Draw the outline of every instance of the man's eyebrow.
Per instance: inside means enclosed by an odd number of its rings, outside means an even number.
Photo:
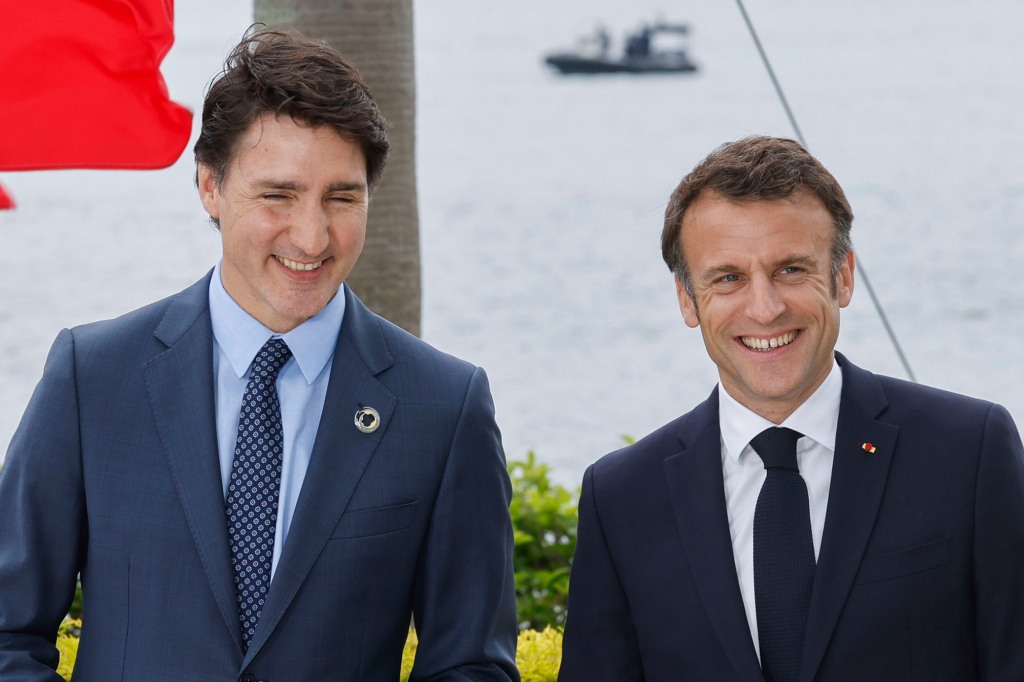
[[[793,255],[780,259],[773,264],[773,270],[779,270],[784,268],[797,266],[809,269],[816,269],[819,265],[817,260],[809,256],[803,255]],[[700,273],[700,277],[701,281],[711,281],[725,275],[734,274],[740,271],[739,266],[729,263],[722,263],[710,267]]]
[[[303,191],[307,189],[305,185],[294,181],[280,180],[270,178],[255,181],[253,184],[256,188],[264,190],[274,190]],[[366,191],[367,188],[366,183],[358,181],[352,181],[350,182],[339,182],[328,185],[327,192],[351,191]]]
[[[328,192],[345,191],[364,191],[368,188],[365,182],[354,181],[350,182],[333,183],[327,187]]]
[[[818,266],[818,261],[810,256],[801,255],[787,257],[777,262],[774,269],[778,270],[786,267],[799,266],[808,269],[816,269]]]
[[[735,264],[725,263],[712,266],[700,273],[700,280],[706,282],[711,281],[721,276],[729,274],[734,274],[740,270]]]
[[[306,188],[298,182],[281,180],[270,178],[256,180],[252,183],[256,188],[261,189],[283,190],[300,191]]]

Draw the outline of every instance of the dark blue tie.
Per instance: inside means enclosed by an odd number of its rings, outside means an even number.
[[[790,682],[798,679],[815,567],[807,488],[800,474],[796,458],[796,442],[803,435],[791,429],[774,427],[765,430],[751,441],[751,445],[763,461],[767,474],[756,504],[754,520],[754,574],[755,600],[762,671],[767,682]]]
[[[281,338],[271,338],[261,349],[253,361],[250,375],[242,402],[235,450],[226,502],[230,545],[243,643],[247,647],[253,635],[265,601],[270,582],[282,466],[282,446],[283,442],[280,406],[276,388],[278,372],[291,356],[291,351]]]

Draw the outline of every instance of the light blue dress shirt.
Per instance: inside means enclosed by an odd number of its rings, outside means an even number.
[[[279,372],[277,387],[281,409],[283,436],[282,474],[278,515],[271,572],[273,576],[287,541],[288,532],[308,465],[323,410],[333,356],[345,311],[345,297],[341,289],[321,312],[285,334],[275,334],[240,307],[225,290],[221,278],[221,264],[218,263],[211,279],[209,301],[213,335],[213,364],[218,451],[223,490],[226,499],[236,442],[241,404],[253,359],[268,339],[276,336],[282,338],[294,354]]]

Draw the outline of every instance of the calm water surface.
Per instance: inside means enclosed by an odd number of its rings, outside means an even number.
[[[594,1],[479,3],[468,0],[417,1],[418,157],[424,268],[424,335],[431,343],[488,369],[509,457],[535,449],[565,483],[576,484],[586,464],[621,443],[621,434],[642,435],[703,400],[717,379],[697,332],[683,326],[670,278],[660,259],[658,237],[665,199],[680,177],[714,146],[750,133],[792,134],[734,3],[713,0],[679,3]],[[948,0],[822,3],[809,0],[750,0],[747,5],[811,148],[844,184],[854,208],[857,249],[920,381],[1001,402],[1024,423],[1024,363],[1019,352],[1024,331],[1024,292],[1019,283],[1024,254],[1024,130],[1019,121],[1024,102],[1024,5],[1016,0],[990,0],[970,6]],[[160,172],[65,172],[6,174],[1,178],[21,206],[0,219],[10,258],[0,273],[0,405],[0,451],[5,449],[59,328],[115,315],[176,291],[203,275],[219,255],[219,239],[206,222],[191,182],[192,162],[188,153],[176,166]],[[693,23],[692,53],[703,69],[693,76],[564,78],[547,71],[540,57],[603,24],[615,35],[658,16]],[[249,1],[177,0],[177,42],[163,68],[173,97],[199,111],[204,86],[251,19]],[[858,364],[899,377],[904,372],[862,287],[844,314],[839,348]]]

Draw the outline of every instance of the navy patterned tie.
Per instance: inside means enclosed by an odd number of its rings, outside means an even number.
[[[229,537],[243,643],[247,647],[252,638],[265,601],[270,582],[281,476],[283,439],[280,406],[276,388],[278,372],[291,356],[291,351],[281,338],[271,338],[261,349],[253,361],[247,386],[242,401],[237,437],[226,503]]]
[[[796,457],[796,443],[802,434],[790,429],[774,427],[762,432],[751,441],[751,445],[763,461],[767,474],[756,504],[754,520],[754,570],[755,600],[762,671],[767,682],[787,682],[798,680],[815,566],[807,487],[799,473]]]

